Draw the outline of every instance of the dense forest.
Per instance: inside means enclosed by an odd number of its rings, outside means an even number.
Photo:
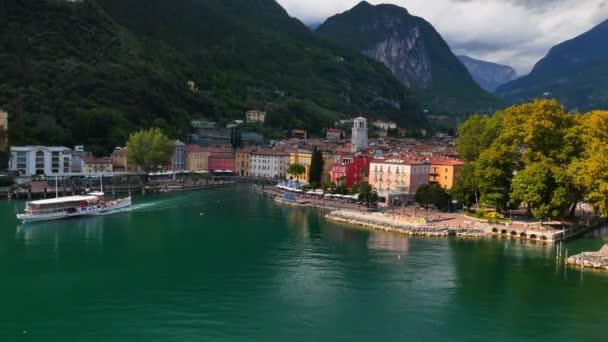
[[[4,48],[0,52],[0,70],[4,81],[0,86],[0,106],[10,113],[10,138],[12,144],[86,144],[88,149],[103,152],[124,144],[129,133],[140,128],[158,126],[174,138],[188,134],[190,118],[203,117],[222,123],[235,119],[242,119],[247,109],[268,110],[268,126],[277,132],[287,128],[302,128],[318,133],[336,119],[363,113],[371,118],[390,118],[409,128],[426,125],[421,109],[413,94],[396,80],[386,67],[370,59],[336,47],[315,37],[303,24],[292,18],[272,0],[241,1],[197,0],[160,1],[104,0],[77,2],[33,0],[0,1],[0,42]]]

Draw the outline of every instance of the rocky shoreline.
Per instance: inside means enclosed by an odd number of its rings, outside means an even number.
[[[608,245],[605,245],[600,251],[596,252],[586,252],[576,255],[570,257],[566,260],[566,264],[570,265],[579,266],[585,268],[591,268],[607,270],[608,272]]]
[[[404,221],[396,219],[379,214],[362,213],[344,210],[340,210],[329,213],[325,217],[329,220],[334,222],[370,228],[389,232],[393,232],[415,236],[438,237],[458,236],[463,237],[483,237],[487,236],[483,229],[475,228],[457,228],[446,226],[438,226],[431,224],[418,224],[411,222]]]

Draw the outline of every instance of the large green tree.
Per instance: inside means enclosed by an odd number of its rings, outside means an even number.
[[[175,150],[174,142],[167,138],[161,130],[157,128],[153,128],[148,130],[143,130],[131,134],[127,144],[128,151],[127,156],[130,162],[139,166],[144,172],[157,172],[168,165],[171,157]]]
[[[357,184],[358,190],[358,197],[359,201],[361,201],[365,202],[367,206],[369,206],[374,203],[378,202],[378,195],[377,193],[370,184],[366,182],[362,182],[362,183]]]
[[[449,207],[451,201],[451,197],[445,189],[441,187],[437,184],[428,184],[422,186],[417,190],[415,198],[417,203],[424,206],[434,206],[441,209]]]
[[[478,204],[479,192],[478,180],[475,174],[475,165],[472,163],[466,163],[461,170],[460,175],[456,180],[454,185],[449,192],[451,196],[461,204],[469,209],[470,209],[473,204]]]

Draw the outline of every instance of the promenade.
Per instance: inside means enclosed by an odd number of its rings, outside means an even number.
[[[340,223],[366,227],[385,231],[394,232],[410,235],[438,237],[456,236],[479,237],[483,237],[487,235],[487,229],[483,229],[481,225],[477,227],[473,225],[466,227],[459,227],[447,224],[439,219],[433,220],[428,220],[424,218],[416,218],[411,216],[407,216],[377,213],[365,213],[348,210],[335,210],[325,216],[328,220]]]

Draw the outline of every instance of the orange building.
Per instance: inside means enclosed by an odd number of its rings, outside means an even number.
[[[430,165],[429,179],[429,183],[433,184],[437,184],[443,188],[448,190],[452,188],[459,177],[460,177],[462,168],[465,163],[461,161],[445,158],[432,157],[427,159]]]

